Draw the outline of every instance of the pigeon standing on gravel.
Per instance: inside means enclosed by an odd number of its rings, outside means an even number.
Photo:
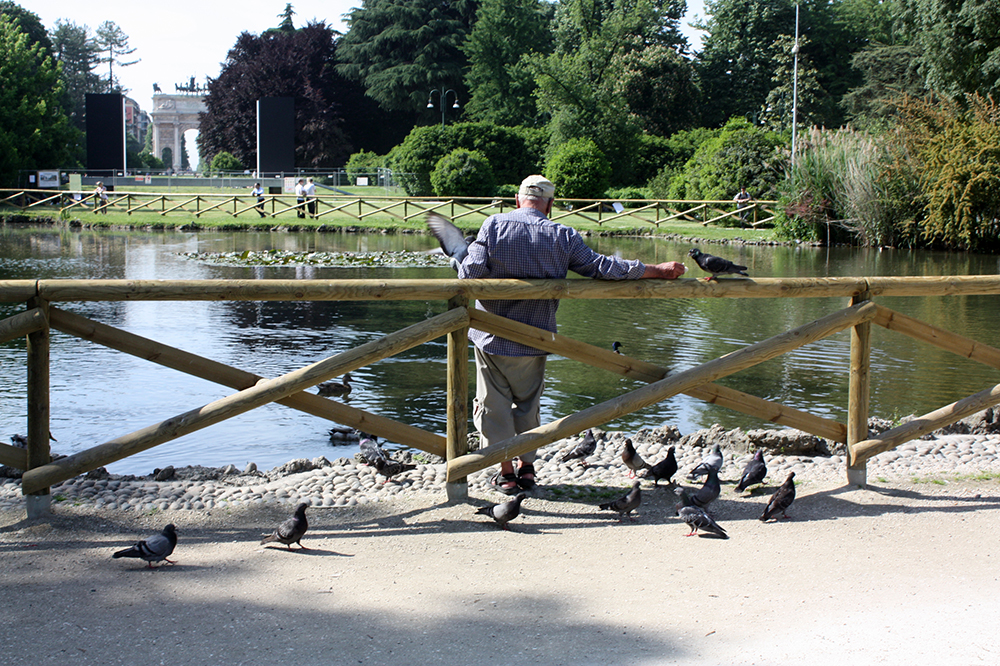
[[[672,446],[668,448],[667,455],[664,459],[653,465],[647,470],[646,478],[653,477],[655,487],[660,479],[666,479],[668,483],[672,483],[672,476],[678,471],[678,466],[675,455],[675,447]]]
[[[369,465],[377,467],[380,463],[384,465],[388,461],[388,457],[385,451],[381,448],[377,442],[377,437],[359,432],[359,442],[360,452],[362,456]]]
[[[697,248],[691,248],[688,253],[695,261],[702,270],[713,274],[704,280],[709,281],[715,279],[720,275],[729,274],[735,274],[749,277],[746,271],[747,267],[735,264],[729,260],[712,255],[703,253]]]
[[[283,522],[277,527],[273,533],[264,537],[260,543],[261,546],[267,543],[277,542],[286,545],[289,551],[291,549],[291,544],[295,543],[299,545],[301,549],[308,549],[301,544],[301,539],[308,529],[308,522],[305,514],[308,504],[304,503],[300,503],[297,507],[293,516]]]
[[[468,253],[468,246],[471,239],[467,239],[459,228],[440,214],[430,211],[427,215],[427,225],[430,232],[438,241],[445,255],[449,256],[452,267],[457,269]]]
[[[688,478],[692,480],[707,474],[710,469],[714,469],[718,473],[724,464],[724,458],[719,444],[715,444],[709,453],[703,457],[702,461],[689,472]]]
[[[687,494],[685,491],[685,497],[688,497],[693,505],[703,508],[705,508],[713,501],[718,498],[721,491],[721,485],[716,470],[710,469],[708,473],[708,477],[702,487],[693,493]]]
[[[163,529],[161,533],[140,541],[131,547],[114,553],[113,558],[129,557],[140,558],[147,562],[149,568],[155,568],[151,565],[155,562],[164,561],[171,564],[175,563],[167,558],[173,551],[178,541],[174,524],[168,524]]]
[[[793,502],[795,498],[794,472],[790,472],[786,480],[771,497],[767,505],[760,518],[761,522],[766,522],[780,512],[783,518],[788,518],[786,512]]]
[[[624,444],[624,449],[622,453],[622,461],[630,471],[628,476],[633,479],[638,471],[649,468],[649,466],[636,450],[630,438],[626,438]]]
[[[584,434],[583,439],[571,450],[561,458],[561,462],[568,462],[572,460],[579,459],[582,466],[587,466],[586,458],[595,452],[597,443],[592,431],[589,428]]]
[[[377,462],[374,466],[378,473],[385,477],[383,484],[387,483],[392,477],[407,471],[413,470],[417,468],[416,464],[405,463],[390,459],[381,462]]]
[[[505,530],[508,530],[507,523],[519,516],[521,504],[526,497],[526,493],[519,493],[510,500],[496,505],[490,505],[477,509],[476,514],[488,515]]]
[[[729,538],[726,530],[719,526],[710,514],[702,508],[695,506],[681,506],[676,509],[676,514],[690,527],[691,531],[683,536],[691,536],[697,534],[699,529],[709,533],[715,534],[725,539]]]
[[[740,481],[734,490],[741,492],[747,489],[751,486],[761,483],[766,476],[767,470],[763,455],[763,451],[759,448],[754,454],[753,458],[747,463],[743,471]]]
[[[641,503],[641,490],[639,481],[635,481],[630,491],[625,495],[613,501],[599,505],[599,509],[604,510],[612,510],[618,512],[620,523],[626,515],[632,520],[631,512],[639,507]]]

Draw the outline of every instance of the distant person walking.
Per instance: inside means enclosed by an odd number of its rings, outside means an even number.
[[[305,216],[304,206],[305,202],[305,180],[300,178],[295,185],[295,190],[297,206],[297,217],[304,218]]]
[[[102,181],[97,181],[94,192],[96,196],[95,203],[94,214],[100,213],[107,214],[108,200],[107,188]]]
[[[264,190],[259,182],[255,183],[251,191],[251,196],[257,196],[257,203],[255,207],[258,211],[260,217],[263,218],[267,216],[264,210],[264,196],[263,198]]]
[[[316,190],[314,181],[312,177],[308,178],[304,189],[307,205],[308,214],[310,218],[316,218]]]
[[[735,195],[734,200],[737,205],[737,210],[746,207],[753,202],[753,198],[747,191],[745,187],[741,187],[739,192]],[[742,228],[747,223],[749,216],[749,209],[738,212],[739,213]]]

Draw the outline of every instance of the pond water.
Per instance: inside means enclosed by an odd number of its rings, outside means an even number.
[[[202,279],[453,278],[451,268],[238,267],[218,265],[185,257],[184,253],[274,250],[332,252],[425,251],[437,246],[431,237],[419,235],[357,235],[333,233],[128,232],[0,227],[0,279],[69,278]],[[266,376],[278,376],[445,311],[444,302],[115,302],[59,304],[65,309],[184,350]],[[605,348],[620,340],[625,354],[680,371],[841,309],[846,299],[783,299],[674,299],[658,301],[563,301],[559,311],[560,333]],[[55,453],[74,453],[231,394],[229,389],[54,331],[51,354],[51,427]],[[269,405],[109,465],[111,472],[143,474],[167,465],[245,465],[252,461],[265,470],[295,458],[351,456],[357,448],[331,444],[328,421],[277,405]],[[890,418],[929,411],[999,382],[997,371],[873,326],[872,414]],[[996,274],[999,260],[993,255],[810,247],[712,246],[704,249],[748,266],[750,276],[787,277]],[[845,332],[722,380],[718,383],[841,421],[846,417],[850,335]],[[443,338],[355,372],[350,405],[443,434],[445,426],[446,351]],[[638,383],[558,357],[549,357],[542,421],[556,418],[638,387]],[[879,303],[993,346],[1000,346],[996,297],[879,298]],[[717,423],[727,428],[771,425],[682,395],[604,426],[629,431],[671,423],[685,433]],[[0,346],[0,434],[4,438],[26,430],[25,341],[15,340]],[[686,254],[691,245],[655,239],[592,238],[596,250],[647,261],[685,260],[691,276],[702,277]],[[23,304],[0,304],[0,318],[23,311]]]

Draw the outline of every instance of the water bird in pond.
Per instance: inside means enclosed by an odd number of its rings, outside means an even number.
[[[771,497],[760,518],[761,522],[765,522],[776,516],[779,511],[783,518],[789,518],[786,513],[787,509],[791,506],[795,498],[794,472],[790,472],[786,480]]]
[[[595,453],[597,441],[589,428],[584,434],[583,439],[572,449],[561,458],[561,462],[568,462],[572,460],[580,460],[582,466],[587,466],[586,458]]]
[[[641,470],[649,468],[649,466],[637,451],[634,446],[630,438],[625,438],[624,447],[621,457],[623,462],[630,471],[629,478],[635,478],[637,472]]]
[[[649,468],[645,476],[648,478],[653,477],[655,487],[660,479],[666,479],[668,483],[672,483],[672,476],[678,471],[678,466],[675,455],[675,447],[669,447],[665,458]]]
[[[317,385],[317,394],[321,396],[345,396],[351,393],[352,388],[349,382],[352,380],[350,373],[344,373],[342,381],[330,381],[321,383]]]
[[[712,274],[704,280],[709,281],[715,279],[720,275],[731,274],[741,275],[745,277],[749,277],[746,271],[748,267],[735,264],[729,260],[709,254],[703,253],[697,248],[691,248],[688,253],[695,261],[701,269]]]
[[[163,529],[161,533],[140,541],[131,547],[114,553],[111,557],[116,558],[128,557],[133,558],[140,558],[147,562],[150,569],[154,568],[152,563],[163,561],[171,564],[175,563],[167,558],[173,551],[177,543],[177,536],[174,524],[168,524]]]
[[[508,523],[519,515],[522,501],[526,498],[526,494],[522,492],[513,497],[512,499],[502,503],[494,505],[490,505],[477,509],[476,514],[489,516],[505,530],[509,529],[506,524]]]
[[[706,511],[700,507],[694,506],[678,506],[675,510],[675,514],[681,517],[682,521],[688,525],[691,531],[683,536],[689,536],[696,535],[700,528],[705,532],[712,533],[725,539],[729,538],[726,530],[719,526],[711,515]]]
[[[275,542],[280,543],[287,546],[288,550],[291,550],[291,544],[295,543],[299,545],[301,549],[308,549],[301,544],[301,539],[308,530],[308,522],[305,514],[308,504],[304,503],[300,503],[297,507],[293,516],[279,524],[272,534],[264,536],[259,545]]]
[[[632,520],[631,512],[639,507],[641,503],[641,485],[640,481],[635,481],[632,486],[631,490],[625,495],[613,501],[599,505],[599,509],[604,510],[611,510],[619,513],[619,523],[627,516]]]
[[[735,489],[738,493],[747,489],[751,486],[761,483],[765,479],[767,472],[762,450],[758,449],[754,454],[753,458],[747,463],[743,471],[740,481]]]

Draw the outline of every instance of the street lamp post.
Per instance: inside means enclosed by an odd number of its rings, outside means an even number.
[[[794,169],[796,154],[797,122],[797,72],[799,48],[799,5],[796,3],[796,12],[795,41],[792,49],[793,59],[793,88],[792,123],[791,156],[791,165]]]
[[[454,101],[451,108],[456,109],[460,109],[457,92],[452,89],[446,89],[443,87],[439,90],[435,89],[430,92],[426,108],[431,109],[433,108],[433,96],[435,93],[439,94],[439,103],[441,110],[441,124],[443,128],[445,125],[445,119],[447,95],[450,93],[454,96]]]

